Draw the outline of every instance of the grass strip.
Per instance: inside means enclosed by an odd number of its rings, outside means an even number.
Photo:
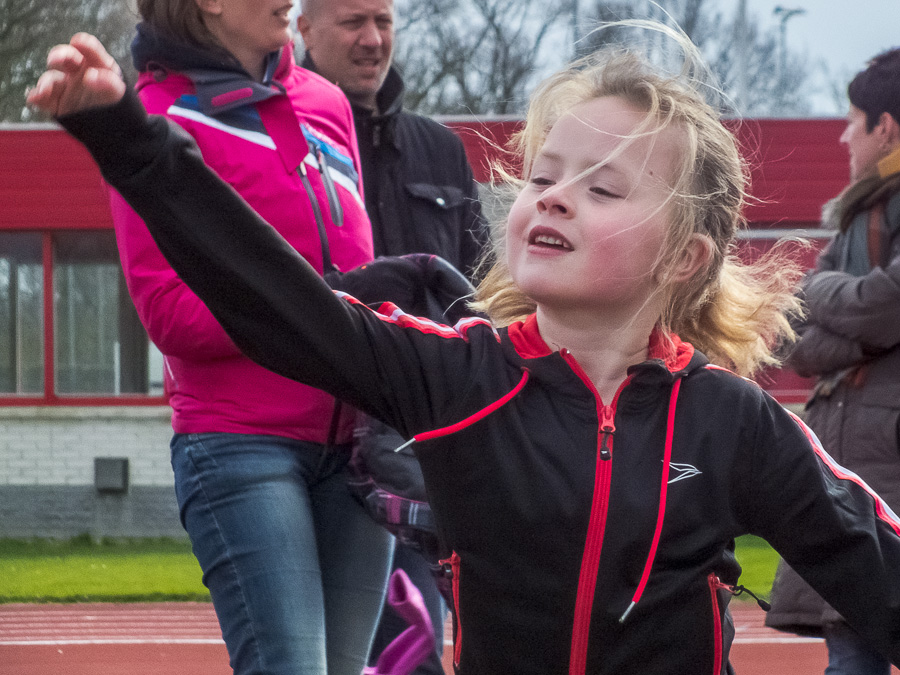
[[[0,603],[83,602],[209,601],[209,594],[201,580],[201,571],[187,540],[163,539],[105,539],[96,541],[85,535],[70,539],[0,540]],[[740,583],[759,596],[768,597],[779,557],[764,540],[747,535],[737,540],[737,557],[743,568]],[[748,596],[740,596],[737,600],[747,600]]]
[[[769,599],[771,589],[779,559],[778,555],[765,540],[751,535],[747,535],[736,539],[736,556],[742,568],[742,573],[738,583],[761,598]],[[755,602],[752,598],[746,595],[741,595],[735,600]]]
[[[37,539],[31,540],[0,540],[0,603],[23,602],[131,602],[187,600],[209,601],[209,594],[201,580],[201,571],[188,542],[171,539],[105,539],[97,542],[83,536],[68,540]]]

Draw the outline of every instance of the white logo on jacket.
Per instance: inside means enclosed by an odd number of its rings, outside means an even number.
[[[674,463],[670,463],[670,473],[675,475],[667,482],[670,484],[702,474],[702,472],[691,464],[678,463]]]

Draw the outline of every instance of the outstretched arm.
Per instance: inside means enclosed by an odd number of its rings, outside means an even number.
[[[105,178],[140,215],[160,250],[183,281],[204,301],[219,323],[247,356],[274,372],[324,390],[381,419],[407,435],[445,425],[473,413],[465,407],[479,402],[462,394],[471,388],[470,376],[497,340],[491,327],[476,349],[470,349],[468,336],[414,319],[393,308],[382,316],[351,300],[339,300],[318,273],[226,183],[206,165],[193,139],[178,126],[159,116],[148,116],[133,90],[103,85],[108,75],[115,85],[116,70],[93,45],[66,46],[82,52],[51,63],[53,72],[28,100],[48,110],[66,110],[58,122],[90,151]],[[408,273],[440,276],[440,268],[409,261],[386,274],[391,281],[408,279]],[[109,65],[97,75],[84,77],[87,61]]]
[[[57,120],[91,152],[103,175],[143,219],[164,256],[187,285],[198,294],[242,351],[264,367],[356,403],[368,383],[375,383],[375,364],[359,312],[337,298],[313,268],[228,185],[207,166],[190,136],[161,117],[148,116],[133,91],[126,87],[114,62],[94,37],[79,33],[68,45],[53,48],[48,58],[48,69],[28,98],[33,105],[58,115]]]

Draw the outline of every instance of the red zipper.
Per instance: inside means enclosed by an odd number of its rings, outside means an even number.
[[[456,628],[454,639],[454,643],[453,660],[454,666],[458,668],[460,660],[462,640],[462,629],[460,613],[459,585],[460,569],[460,559],[457,553],[454,551],[449,559],[440,560],[439,563],[444,567],[450,565],[451,574],[452,594],[454,606],[454,613]]]
[[[712,605],[714,647],[713,670],[712,675],[721,675],[721,671],[723,654],[723,644],[722,623],[720,615],[717,590],[723,588],[733,592],[733,588],[722,582],[712,571],[708,576],[708,582],[710,590]]]
[[[615,407],[619,394],[631,379],[627,378],[618,389],[610,406],[605,406],[592,382],[568,350],[562,350],[561,354],[573,370],[587,385],[595,397],[599,419],[594,489],[589,522],[579,578],[575,607],[569,671],[570,675],[581,675],[585,674],[590,628],[591,616],[607,516],[612,469]]]

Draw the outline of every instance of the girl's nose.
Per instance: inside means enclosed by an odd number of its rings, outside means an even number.
[[[539,213],[548,213],[565,216],[573,214],[573,207],[564,188],[555,186],[543,192],[537,202],[537,209]]]

